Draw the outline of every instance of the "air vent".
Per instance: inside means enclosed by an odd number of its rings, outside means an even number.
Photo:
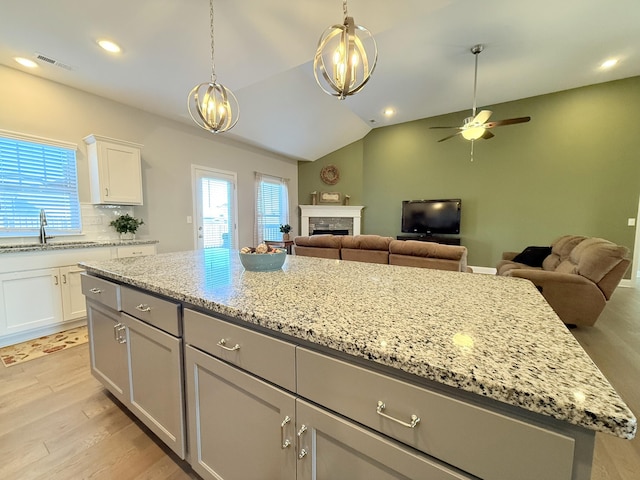
[[[49,56],[42,54],[36,52],[35,55],[36,55],[36,59],[56,66],[70,71],[74,69],[70,65],[66,64],[54,59]]]

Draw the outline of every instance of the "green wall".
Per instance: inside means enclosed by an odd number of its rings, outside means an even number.
[[[577,234],[603,237],[633,249],[636,228],[627,226],[627,218],[636,218],[640,188],[640,130],[637,119],[640,102],[640,76],[626,79],[490,106],[494,120],[529,115],[533,118],[530,123],[496,128],[494,139],[475,141],[474,161],[470,162],[470,143],[459,138],[437,143],[449,130],[430,130],[429,126],[460,125],[469,112],[465,111],[372,130],[364,139],[313,162],[299,164],[299,196],[301,203],[308,203],[310,190],[324,190],[318,173],[325,164],[335,164],[341,170],[341,181],[330,191],[353,192],[351,204],[365,205],[363,233],[395,236],[400,233],[401,200],[439,198],[461,198],[463,203],[461,232],[462,244],[469,249],[469,264],[481,266],[495,266],[504,250],[518,251],[529,245],[546,245],[562,234]]]

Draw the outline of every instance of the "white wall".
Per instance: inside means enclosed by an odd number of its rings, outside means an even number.
[[[237,172],[238,179],[239,246],[252,245],[254,216],[254,171],[290,179],[290,221],[294,232],[298,231],[297,218],[297,205],[298,177],[296,161],[232,141],[223,135],[213,135],[194,126],[173,121],[97,96],[0,65],[0,129],[7,130],[76,143],[81,202],[90,202],[86,146],[81,138],[91,133],[143,144],[142,163],[144,206],[134,208],[134,216],[141,218],[146,222],[138,231],[137,238],[150,238],[159,240],[158,251],[163,252],[194,249],[193,227],[185,222],[188,215],[193,216],[191,181],[191,164]],[[187,95],[185,91],[185,114]]]

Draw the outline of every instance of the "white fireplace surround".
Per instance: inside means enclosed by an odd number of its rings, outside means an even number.
[[[353,235],[359,235],[361,231],[361,214],[364,206],[314,205],[299,205],[301,212],[301,236],[309,236],[309,228],[310,218],[319,217],[336,217],[353,218]]]

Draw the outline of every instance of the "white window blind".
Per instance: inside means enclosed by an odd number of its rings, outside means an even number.
[[[39,234],[40,220],[40,210],[45,209],[48,235],[68,235],[81,233],[81,218],[78,194],[76,160],[76,148],[55,145],[50,141],[25,140],[15,135],[7,135],[0,131],[0,237],[35,236]]]
[[[256,222],[254,240],[256,245],[265,240],[282,240],[282,234],[279,229],[280,225],[289,223],[288,179],[274,177],[262,174],[256,172]]]

